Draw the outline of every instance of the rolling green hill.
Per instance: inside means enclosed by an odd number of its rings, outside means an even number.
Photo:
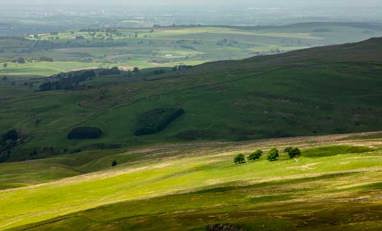
[[[288,138],[246,142],[204,142],[144,147],[128,151],[102,152],[90,152],[77,155],[62,155],[52,158],[14,163],[0,163],[0,176],[5,176],[0,182],[0,230],[7,230],[169,230],[213,230],[214,225],[232,227],[227,230],[320,230],[380,230],[382,226],[381,219],[381,179],[382,137],[380,133]],[[266,152],[259,160],[236,166],[232,160],[235,155],[242,153],[247,156],[256,149],[261,149]],[[290,159],[282,150],[288,146],[298,147],[303,151],[300,158]],[[266,157],[268,150],[275,147],[281,151],[279,161],[269,162]],[[6,181],[25,185],[22,187],[12,188]],[[118,166],[111,167],[111,160],[118,160]],[[53,174],[63,172],[64,168],[67,175]]]
[[[98,149],[121,148],[147,144],[201,140],[240,140],[367,131],[374,131],[382,129],[382,78],[382,39],[376,38],[362,42],[335,46],[314,48],[277,55],[257,57],[238,61],[220,61],[178,70],[167,70],[163,73],[150,70],[144,70],[129,77],[125,74],[96,77],[81,83],[81,88],[73,90],[35,91],[44,79],[12,79],[0,80],[0,131],[4,133],[15,128],[21,137],[16,144],[2,154],[2,161],[10,161],[40,158],[65,153],[73,153],[85,150]],[[96,127],[102,129],[102,135],[99,139],[83,140],[68,140],[67,135],[74,127]],[[143,121],[150,126],[161,128],[155,134],[135,136],[139,121]],[[151,114],[176,109],[185,111],[181,116],[174,117],[170,114]],[[160,125],[155,118],[162,117]]]

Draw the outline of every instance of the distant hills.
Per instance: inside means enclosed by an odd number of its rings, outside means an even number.
[[[62,153],[73,153],[89,149],[98,149],[126,147],[163,142],[179,142],[199,140],[240,140],[367,131],[382,130],[382,38],[374,38],[363,42],[295,51],[284,54],[258,57],[237,61],[224,61],[209,63],[189,68],[159,70],[142,70],[142,75],[136,74],[129,77],[125,74],[95,77],[81,83],[83,87],[75,90],[56,90],[44,92],[38,92],[28,83],[12,85],[0,80],[0,117],[0,133],[5,134],[14,128],[18,133],[18,141],[1,140],[1,161],[8,161],[41,158]],[[97,139],[67,140],[68,133],[75,127],[93,127],[102,130],[102,136]],[[135,132],[141,120],[146,126],[158,128],[149,134],[137,136]],[[180,116],[174,116],[166,112],[170,107],[185,112]],[[166,123],[165,127],[155,123]],[[149,115],[148,119],[141,117]],[[157,115],[153,112],[163,113]]]

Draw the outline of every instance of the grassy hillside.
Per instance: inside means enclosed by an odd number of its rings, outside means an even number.
[[[196,140],[243,140],[265,138],[370,131],[382,129],[382,103],[381,99],[382,85],[382,39],[372,39],[358,43],[310,49],[272,56],[257,57],[240,61],[226,61],[204,64],[188,69],[158,74],[147,70],[129,77],[125,75],[94,78],[83,83],[86,87],[79,90],[36,92],[39,80],[27,80],[15,79],[0,80],[0,91],[1,111],[0,129],[3,133],[13,128],[18,130],[23,137],[22,141],[8,153],[8,161],[15,160],[39,158],[60,153],[73,153],[81,150],[133,146],[161,142],[172,142]],[[166,126],[164,130],[151,135],[141,136],[134,135],[138,123],[147,113],[162,108],[179,108],[184,110],[184,114]],[[103,136],[96,140],[68,140],[67,135],[71,129],[79,126],[99,127],[103,132]]]
[[[39,176],[19,172],[19,175],[28,175],[36,178],[36,183],[28,182],[29,186],[12,189],[0,190],[0,207],[3,214],[0,218],[0,229],[27,230],[71,230],[74,226],[78,230],[156,230],[164,228],[170,230],[206,230],[207,225],[224,224],[247,230],[349,230],[380,230],[382,226],[381,219],[382,215],[380,202],[382,142],[381,133],[363,134],[266,140],[255,142],[215,143],[201,143],[153,146],[117,153],[106,153],[100,158],[93,153],[82,153],[79,158],[75,155],[60,156],[55,158],[18,163],[25,166],[36,166],[37,171],[47,162],[77,170],[92,171],[103,168],[99,163],[106,162],[110,166],[104,170],[63,179],[59,176],[47,183],[39,184]],[[257,149],[266,151],[274,147],[282,150],[287,146],[296,146],[302,149],[302,157],[290,160],[284,152],[278,161],[272,162],[266,160],[266,153],[260,160],[236,166],[232,161],[235,154],[242,153],[247,155]],[[2,163],[0,170],[8,169],[18,170],[14,163]],[[119,161],[119,165],[111,169],[110,164],[112,159]],[[86,158],[95,159],[86,165],[82,161]]]
[[[359,41],[375,36],[382,36],[382,25],[365,23],[327,23],[307,23],[273,27],[235,27],[213,26],[188,26],[141,28],[119,28],[91,29],[64,31],[58,31],[53,33],[33,34],[18,38],[0,37],[0,63],[8,63],[9,67],[0,66],[0,75],[9,75],[13,76],[28,75],[44,76],[79,68],[102,67],[113,65],[131,69],[135,66],[142,68],[164,66],[172,66],[182,64],[194,65],[206,62],[227,59],[242,59],[257,55],[275,54],[303,48]],[[15,65],[12,61],[22,56],[28,63]]]

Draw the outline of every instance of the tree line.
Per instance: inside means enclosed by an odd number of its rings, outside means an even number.
[[[234,158],[233,162],[236,164],[244,164],[248,162],[246,161],[254,161],[258,160],[262,157],[264,153],[263,151],[259,149],[252,153],[247,156],[243,154],[237,154]],[[288,147],[284,149],[284,153],[287,153],[289,158],[292,159],[297,158],[301,156],[301,151],[299,148],[295,147]],[[275,161],[279,160],[280,156],[280,152],[277,148],[273,148],[267,152],[267,160],[272,162]]]

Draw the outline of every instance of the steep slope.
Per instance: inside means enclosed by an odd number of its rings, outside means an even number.
[[[169,73],[147,75],[139,77],[108,77],[96,78],[85,83],[88,87],[81,90],[37,92],[25,86],[0,84],[1,115],[0,132],[15,128],[23,135],[23,140],[9,151],[3,159],[8,161],[44,157],[59,153],[74,152],[89,149],[111,148],[161,142],[200,140],[239,140],[263,138],[382,130],[382,39],[376,38],[358,43],[308,49],[279,55],[259,57],[237,61],[224,61],[205,64]],[[149,112],[172,110],[184,110],[182,116],[164,120],[167,125],[152,135],[138,136],[134,135],[142,116],[150,114],[151,123],[156,123],[155,116]],[[103,132],[102,138],[94,140],[67,140],[67,134],[73,127],[99,127]]]

